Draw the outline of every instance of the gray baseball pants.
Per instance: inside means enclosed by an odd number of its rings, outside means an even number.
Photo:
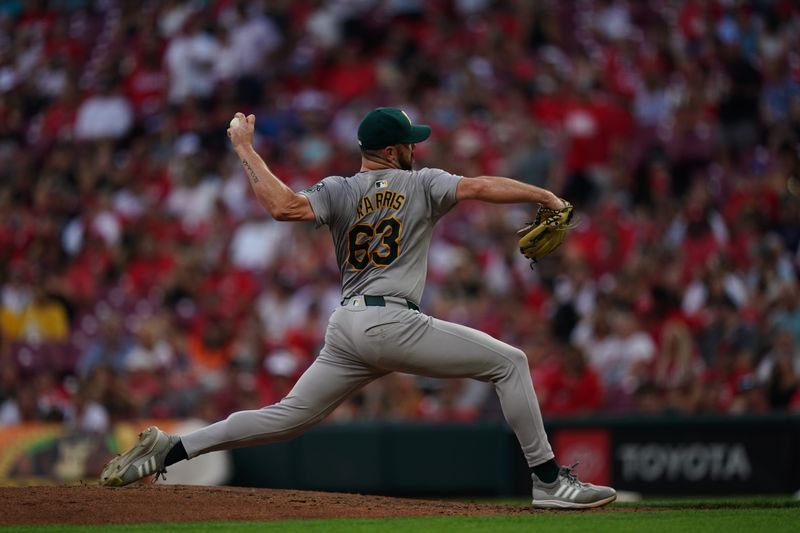
[[[517,436],[529,466],[536,466],[554,457],[546,435],[526,356],[522,351],[477,330],[431,317],[408,308],[404,300],[386,297],[386,307],[366,307],[362,297],[354,297],[333,312],[327,328],[324,346],[316,359],[301,377],[287,396],[278,403],[259,409],[233,413],[226,419],[183,436],[182,442],[190,458],[207,452],[289,440],[299,435],[323,419],[352,393],[375,379],[393,371],[439,378],[471,378],[494,383],[505,418]]]

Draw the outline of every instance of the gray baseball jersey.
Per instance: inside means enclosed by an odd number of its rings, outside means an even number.
[[[428,251],[434,225],[438,219],[455,205],[457,184],[461,178],[441,170],[425,168],[417,171],[390,169],[361,172],[351,177],[330,176],[302,192],[310,201],[318,226],[328,225],[331,231],[341,272],[343,298],[359,295],[377,295],[402,297],[419,304],[426,280]]]

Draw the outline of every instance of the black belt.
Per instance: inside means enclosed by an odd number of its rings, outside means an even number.
[[[386,301],[383,296],[374,296],[364,295],[363,297],[365,306],[373,306],[386,307]],[[412,310],[419,311],[419,307],[413,302],[409,300],[405,299],[408,308]],[[342,305],[343,305],[349,299],[342,300]]]

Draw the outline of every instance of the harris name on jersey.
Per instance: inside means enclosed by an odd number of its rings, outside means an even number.
[[[356,217],[358,221],[365,216],[379,209],[386,209],[399,210],[403,205],[406,198],[405,195],[389,190],[380,190],[370,194],[366,195],[361,198],[356,206]]]

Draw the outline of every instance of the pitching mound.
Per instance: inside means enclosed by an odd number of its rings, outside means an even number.
[[[123,488],[108,488],[96,486],[22,487],[0,487],[0,524],[89,524],[231,520],[268,520],[322,518],[379,518],[405,516],[462,515],[507,515],[533,512],[527,506],[411,499],[336,493],[267,489],[138,484]]]

